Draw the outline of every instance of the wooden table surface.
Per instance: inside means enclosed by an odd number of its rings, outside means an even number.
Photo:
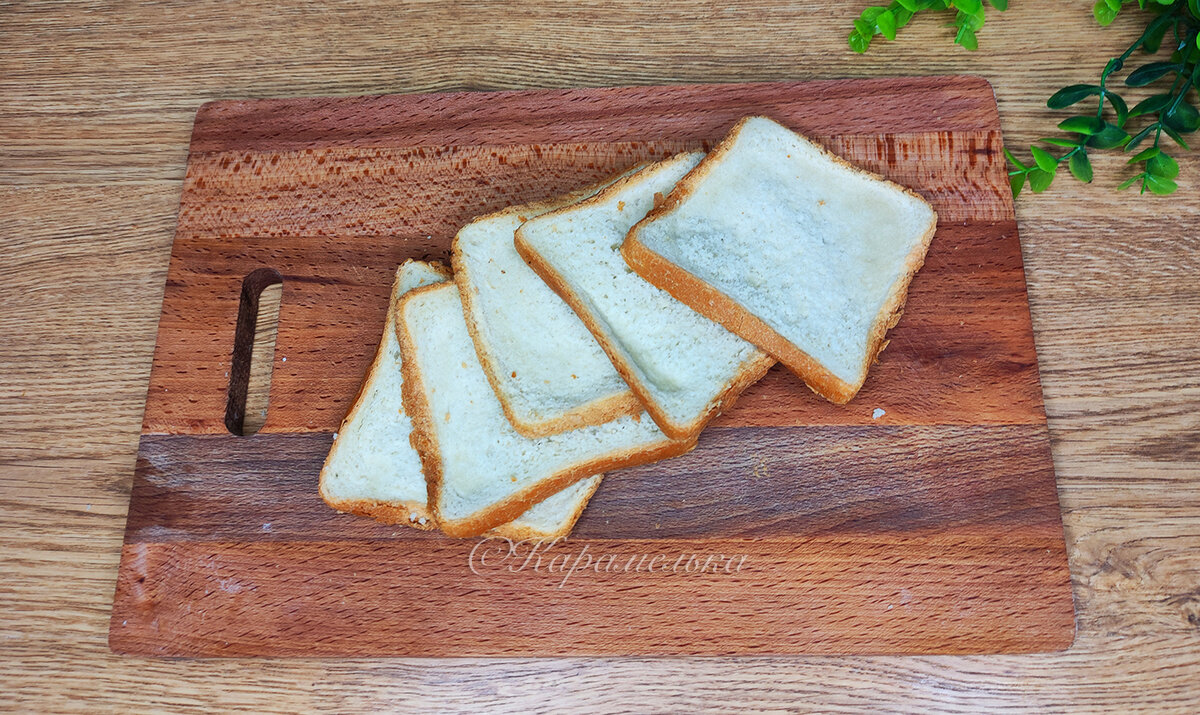
[[[1114,193],[1123,160],[1102,156],[1093,187],[1062,180],[1046,195],[1021,197],[1018,212],[1077,606],[1078,639],[1066,653],[996,657],[451,660],[142,660],[111,655],[105,640],[159,308],[193,114],[202,101],[223,98],[966,73],[980,74],[993,82],[1010,146],[1048,134],[1057,120],[1042,103],[1060,85],[1093,80],[1106,57],[1117,54],[1135,29],[1135,13],[1102,30],[1090,20],[1090,3],[1020,0],[988,22],[977,54],[953,46],[938,20],[920,19],[894,44],[878,44],[865,58],[845,50],[846,29],[864,2],[576,3],[467,2],[341,3],[328,9],[217,2],[58,3],[0,1],[0,523],[0,710],[300,710],[441,709],[526,713],[564,705],[599,711],[870,710],[1196,711],[1200,702],[1200,326],[1200,157],[1185,156],[1178,195],[1167,199]]]

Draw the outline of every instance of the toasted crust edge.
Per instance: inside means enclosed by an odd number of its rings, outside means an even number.
[[[643,226],[674,211],[706,178],[709,170],[731,149],[744,125],[754,118],[774,120],[760,115],[743,117],[704,159],[678,182],[670,195],[630,229],[621,247],[621,252],[628,265],[643,278],[666,291],[685,304],[771,354],[802,380],[815,393],[836,404],[846,404],[855,396],[865,382],[869,368],[887,345],[885,333],[899,322],[906,301],[909,286],[917,271],[921,268],[937,227],[938,214],[925,198],[908,188],[854,165],[801,135],[795,134],[834,162],[855,172],[885,183],[930,206],[933,216],[925,233],[906,259],[903,273],[889,292],[869,332],[867,348],[859,371],[860,379],[854,384],[845,382],[734,300],[703,280],[657,254],[640,241],[639,232]]]
[[[404,319],[405,311],[412,300],[429,291],[454,288],[445,283],[420,288],[409,293],[401,300],[396,316],[397,327],[402,356],[402,401],[415,426],[409,438],[420,457],[429,487],[429,505],[441,530],[449,536],[463,538],[479,536],[490,529],[513,520],[532,506],[581,479],[608,471],[656,461],[682,454],[695,447],[695,440],[665,440],[659,445],[641,449],[631,449],[571,465],[524,489],[463,519],[453,520],[445,519],[438,508],[444,475],[429,406],[414,349],[414,342]]]
[[[403,407],[414,425],[409,437],[411,445],[418,454],[427,483],[427,503],[434,522],[441,526],[440,516],[436,507],[441,488],[442,469],[429,406],[414,352],[412,337],[408,330],[404,316],[409,303],[415,298],[427,292],[446,287],[446,283],[427,286],[411,291],[403,296],[396,310],[394,322],[402,357],[401,369],[402,377],[401,394]]]
[[[322,496],[327,504],[340,512],[367,517],[384,524],[393,525],[405,525],[422,530],[431,530],[437,528],[433,515],[428,509],[426,505],[416,501],[400,502],[367,499],[355,500],[331,500]],[[415,513],[417,519],[412,519]],[[426,522],[421,522],[422,517]]]
[[[528,438],[540,438],[584,427],[602,424],[627,415],[636,415],[643,410],[642,404],[630,389],[596,399],[577,406],[557,417],[535,421],[526,420],[516,410],[500,379],[500,371],[480,332],[475,317],[473,283],[460,246],[459,235],[455,235],[451,250],[451,262],[462,302],[465,321],[480,363],[507,419],[518,433]],[[478,222],[512,215],[539,214],[572,205],[601,187],[643,167],[643,163],[596,184],[545,201],[509,207],[474,219],[463,228]]]
[[[488,538],[501,538],[516,542],[525,541],[559,541],[565,539],[570,534],[587,505],[598,489],[603,479],[603,475],[594,475],[599,477],[579,502],[575,510],[570,516],[562,528],[554,532],[541,532],[531,528],[517,526],[512,522],[495,527],[482,535]]]
[[[340,512],[368,517],[389,525],[405,524],[424,530],[435,528],[434,516],[426,504],[415,502],[389,502],[381,500],[336,499],[326,492],[327,471],[330,463],[339,448],[339,441],[335,438],[320,471],[318,479],[318,491],[325,504]],[[383,349],[384,341],[381,336],[371,363],[346,415],[340,423],[338,433],[343,432],[347,424],[356,417],[369,386],[374,380],[386,356]],[[397,294],[403,266],[417,261],[409,259],[398,267],[393,280],[388,309],[385,314],[384,330],[395,330],[395,318],[400,301],[405,296]],[[442,275],[447,282],[452,278],[451,270],[439,261],[423,261],[429,268]],[[426,518],[426,524],[420,524],[419,518]],[[410,518],[413,513],[417,514],[418,521]]]
[[[776,360],[769,355],[758,350],[744,361],[738,370],[704,412],[688,423],[675,422],[654,399],[647,386],[640,380],[630,364],[578,295],[563,277],[523,236],[523,226],[516,231],[514,241],[517,251],[525,261],[576,313],[594,336],[621,376],[662,431],[673,439],[696,439],[706,425],[734,403],[742,391],[763,377]],[[552,217],[581,206],[602,202],[636,178],[636,173],[631,173],[583,201],[543,214],[540,218]],[[675,160],[693,152],[683,152],[663,161]]]

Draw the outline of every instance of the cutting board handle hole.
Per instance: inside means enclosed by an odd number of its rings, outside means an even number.
[[[260,268],[248,274],[243,280],[229,376],[228,397],[225,419],[226,428],[234,435],[254,435],[266,421],[280,306],[282,295],[282,276],[272,268]]]

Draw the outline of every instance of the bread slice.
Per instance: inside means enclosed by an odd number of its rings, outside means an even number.
[[[648,462],[679,454],[693,447],[694,441],[670,440],[644,416],[624,416],[610,422],[536,439],[523,438],[510,424],[481,367],[465,323],[459,291],[451,284],[428,286],[402,298],[396,316],[402,356],[404,409],[412,416],[414,427],[411,439],[420,456],[429,486],[429,500],[441,530],[455,537],[476,536],[521,514],[533,505],[581,479],[602,471]]]
[[[434,514],[428,509],[428,491],[418,455],[410,444],[411,422],[401,403],[401,357],[395,331],[394,312],[401,295],[416,288],[450,280],[449,270],[437,264],[409,260],[397,270],[382,339],[368,374],[351,409],[339,429],[319,476],[319,491],[323,500],[338,511],[367,516],[388,524],[407,524],[424,530],[435,527]],[[513,521],[496,527],[487,535],[515,540],[536,539],[557,539],[567,535],[600,482],[600,475],[576,483],[533,506]]]
[[[602,424],[623,415],[641,414],[643,408],[579,318],[524,262],[514,249],[514,232],[525,220],[575,202],[600,190],[599,186],[542,203],[511,207],[474,220],[459,231],[453,243],[452,258],[455,277],[463,301],[467,325],[483,368],[510,422],[521,435],[533,438],[547,436],[584,426]]]
[[[367,516],[388,524],[408,524],[423,529],[434,529],[433,515],[427,504],[427,487],[418,456],[409,443],[412,422],[401,406],[401,357],[394,327],[395,309],[401,296],[417,288],[450,280],[450,270],[438,264],[409,260],[397,269],[382,337],[369,370],[352,407],[339,428],[319,476],[319,490],[323,500],[338,511]]]
[[[698,153],[687,153],[653,164],[612,184],[589,199],[526,221],[515,233],[515,247],[528,264],[571,306],[589,328],[619,372],[664,432],[673,438],[694,439],[708,421],[731,403],[744,388],[761,378],[774,361],[764,353],[631,272],[618,251],[626,232],[704,156]]]
[[[690,306],[774,355],[816,392],[839,405],[848,401],[861,389],[869,367],[886,344],[885,333],[899,321],[911,279],[922,264],[937,225],[936,211],[916,193],[851,165],[770,119],[750,116],[738,122],[727,137],[676,188],[670,196],[630,231],[621,251],[634,271]]]

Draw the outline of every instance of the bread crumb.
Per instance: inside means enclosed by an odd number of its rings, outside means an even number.
[[[517,377],[517,373],[518,372],[514,371],[511,373],[511,377],[515,378]]]
[[[823,206],[827,203],[823,199],[818,201],[818,205]]]
[[[518,215],[519,222],[523,224],[524,223],[528,220],[525,216]]]
[[[886,414],[885,410],[881,408],[874,408],[872,415],[872,419],[877,420]]]
[[[444,421],[448,423],[450,420],[451,416],[450,412],[446,412],[444,417]]]
[[[623,211],[625,205],[625,201],[618,201],[618,211]]]
[[[574,379],[578,379],[576,374],[571,374],[571,378]]]

